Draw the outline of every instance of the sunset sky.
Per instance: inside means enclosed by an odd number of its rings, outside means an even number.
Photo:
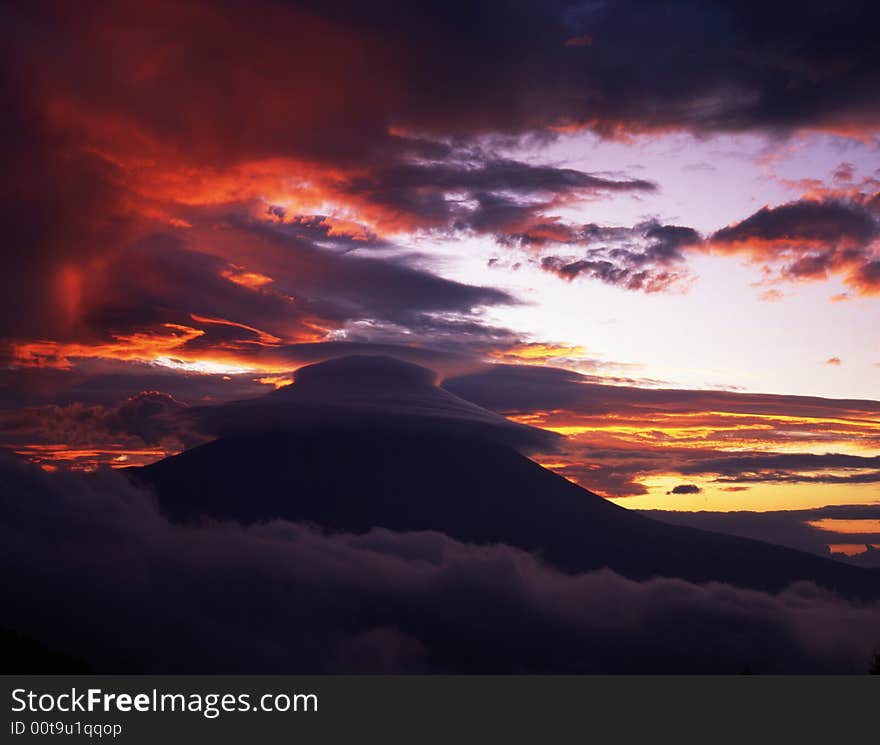
[[[184,2],[23,3],[4,11],[7,175],[3,183],[4,269],[0,283],[0,444],[50,469],[147,464],[204,440],[176,424],[185,408],[260,395],[291,382],[297,367],[345,354],[389,354],[436,369],[448,391],[521,422],[553,430],[567,438],[556,452],[534,454],[536,461],[621,504],[643,510],[777,511],[880,503],[880,52],[876,21],[859,3],[609,2],[474,3]],[[860,543],[880,539],[877,519],[830,525]]]

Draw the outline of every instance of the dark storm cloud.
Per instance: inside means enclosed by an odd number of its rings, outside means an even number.
[[[713,473],[724,475],[765,472],[798,471],[815,471],[829,469],[857,469],[880,468],[880,456],[860,456],[830,453],[822,454],[798,453],[784,453],[780,454],[762,454],[725,457],[707,460],[697,460],[686,467],[683,473]]]
[[[402,163],[392,167],[374,169],[369,175],[355,179],[346,186],[352,194],[365,197],[371,202],[427,226],[471,228],[480,232],[488,232],[519,224],[527,219],[534,220],[541,210],[551,206],[554,198],[614,192],[643,192],[656,190],[656,184],[645,180],[615,180],[573,169],[530,164],[500,157],[481,149],[450,149],[444,161]]]
[[[697,236],[687,227],[651,225],[621,242],[604,232],[601,238],[548,216],[549,210],[584,196],[637,195],[657,188],[647,181],[519,160],[508,155],[580,127],[619,138],[638,132],[790,131],[820,128],[864,137],[878,121],[876,46],[871,32],[877,11],[868,3],[795,5],[610,2],[585,6],[575,3],[317,3],[110,2],[75,9],[64,3],[20,4],[4,16],[2,82],[8,95],[0,132],[9,175],[0,186],[5,266],[0,279],[0,332],[4,365],[9,360],[8,340],[130,347],[169,322],[200,331],[180,352],[260,357],[268,353],[261,333],[304,344],[349,329],[357,342],[402,342],[407,333],[452,349],[456,333],[478,347],[510,338],[504,329],[480,329],[479,309],[512,300],[501,291],[449,282],[401,256],[386,236],[421,229],[473,231],[534,248],[559,243],[543,266],[565,277],[587,276],[633,289],[663,290],[688,279],[679,257]],[[880,287],[875,259],[851,264],[853,284]],[[791,262],[791,276],[816,276],[827,269],[826,254]],[[258,287],[237,285],[222,276],[225,271],[262,274],[270,280]]]
[[[454,3],[311,3],[107,3],[74,11],[61,2],[20,5],[5,15],[3,38],[9,52],[1,73],[8,98],[2,129],[9,174],[2,187],[6,259],[0,295],[0,333],[21,338],[75,338],[90,309],[94,277],[125,258],[129,245],[185,212],[292,190],[319,209],[329,202],[363,216],[363,221],[409,229],[457,226],[498,235],[536,234],[546,205],[574,194],[649,191],[654,184],[504,158],[502,143],[546,141],[567,127],[587,127],[610,136],[685,128],[696,132],[826,128],[858,135],[878,123],[875,6],[867,3],[819,4],[696,3]],[[604,255],[556,256],[546,266],[564,276],[587,275],[633,288],[663,289],[678,276],[661,262],[673,260],[678,240],[647,236],[655,248],[669,247],[669,255],[641,251]],[[397,305],[441,292],[434,282],[398,271],[397,279],[415,290]],[[352,241],[324,224],[324,235],[305,238],[339,247]],[[287,205],[262,205],[266,219],[296,218]],[[873,263],[859,265],[854,280],[875,287]],[[823,266],[800,264],[791,271],[816,274]],[[363,246],[381,242],[368,228]],[[389,297],[381,282],[375,295]],[[478,153],[473,142],[489,143]]]
[[[294,297],[304,310],[322,318],[342,321],[361,318],[405,323],[411,317],[423,317],[425,312],[456,312],[466,314],[476,307],[517,302],[508,294],[492,287],[477,287],[446,279],[412,265],[403,257],[379,258],[353,253],[340,253],[320,248],[300,235],[288,233],[286,226],[269,225],[231,214],[220,231],[209,230],[195,238],[196,245],[215,246],[217,252],[228,257],[238,257],[265,271],[273,280],[272,288]]]
[[[646,223],[636,228],[643,230],[643,235],[650,243],[648,250],[649,257],[655,259],[674,259],[682,257],[679,252],[682,248],[699,244],[702,240],[700,234],[691,227],[660,224],[655,221]]]
[[[830,247],[841,245],[864,245],[878,234],[878,225],[870,213],[859,205],[832,201],[796,201],[773,208],[765,207],[744,220],[715,232],[712,237],[713,241],[724,244],[728,243],[747,242],[751,240],[779,241],[796,245],[799,241],[809,245],[817,244]]]
[[[754,261],[772,267],[779,264],[782,278],[793,280],[825,279],[831,273],[842,274],[846,283],[862,293],[873,293],[880,289],[880,283],[871,270],[876,261],[871,244],[880,234],[880,224],[870,208],[864,201],[845,202],[826,199],[822,201],[802,200],[771,208],[765,207],[742,221],[718,230],[710,238],[708,243],[715,251],[746,254]]]
[[[161,391],[182,402],[190,403],[227,400],[257,395],[266,391],[266,386],[258,383],[253,373],[232,375],[191,373],[141,362],[120,360],[81,359],[74,369],[60,369],[52,367],[30,368],[25,376],[19,368],[0,369],[0,408],[10,411],[16,408],[52,405],[66,406],[74,403],[112,405],[141,391]]]
[[[876,606],[853,606],[805,582],[774,595],[715,584],[699,586],[672,579],[632,582],[607,571],[568,576],[556,573],[528,554],[503,546],[475,547],[436,533],[396,533],[378,528],[362,535],[328,534],[281,521],[247,528],[234,524],[173,525],[161,517],[150,497],[109,471],[87,478],[71,474],[45,474],[35,468],[2,461],[0,500],[5,518],[0,527],[1,584],[4,595],[18,600],[4,611],[3,624],[86,661],[98,671],[165,672],[738,672],[747,665],[757,672],[863,672],[876,642],[880,611]]]
[[[757,512],[743,511],[720,512],[704,511],[697,512],[652,510],[643,512],[648,516],[661,521],[759,540],[824,556],[829,556],[829,545],[842,544],[867,544],[864,550],[851,556],[836,553],[834,558],[863,566],[880,567],[880,551],[870,550],[869,546],[880,542],[880,534],[867,532],[855,533],[834,529],[835,523],[827,524],[824,530],[809,523],[821,520],[842,520],[855,522],[861,520],[880,520],[880,505],[844,505],[802,510]]]
[[[702,490],[697,485],[691,484],[682,484],[674,487],[668,494],[699,494]]]
[[[175,234],[155,234],[136,242],[105,263],[102,272],[82,278],[80,317],[74,329],[84,344],[18,345],[17,359],[59,364],[67,358],[97,356],[148,359],[161,355],[186,359],[201,354],[210,358],[234,358],[244,364],[283,359],[285,343],[315,341],[335,329],[363,321],[378,329],[397,327],[398,339],[387,333],[384,342],[398,341],[412,327],[429,343],[435,321],[440,335],[448,340],[457,329],[462,351],[468,340],[486,345],[511,335],[506,330],[488,327],[481,329],[472,314],[483,306],[516,302],[511,296],[496,288],[472,286],[443,278],[412,265],[405,256],[381,258],[350,251],[340,252],[316,244],[282,226],[262,224],[233,213]],[[244,264],[261,273],[261,284],[255,288],[236,281],[236,267]]]
[[[103,330],[120,332],[167,322],[194,326],[193,315],[217,319],[232,319],[268,332],[291,334],[301,333],[309,317],[308,309],[293,303],[281,292],[256,292],[228,280],[222,274],[232,266],[220,256],[200,251],[183,236],[171,234],[149,236],[129,247],[96,278],[92,302],[84,321],[96,332]],[[238,338],[255,341],[255,333],[228,326],[224,328],[216,324],[210,327],[210,334],[220,342]]]
[[[541,261],[541,268],[554,273],[565,279],[571,280],[583,276],[629,290],[641,290],[647,292],[658,292],[666,290],[682,279],[682,275],[671,271],[646,269],[635,269],[625,264],[620,265],[609,259],[584,259],[569,261],[555,257],[544,257]]]
[[[555,229],[526,232],[508,237],[507,241],[514,241],[527,246],[554,244],[581,245],[585,247],[581,259],[574,256],[546,255],[541,258],[540,267],[569,280],[584,275],[625,289],[652,292],[668,290],[688,277],[687,271],[683,266],[685,259],[684,250],[701,244],[702,238],[698,232],[690,227],[662,224],[654,219],[629,228],[607,227],[591,224],[578,228],[555,225]]]
[[[731,392],[724,391],[626,387],[602,385],[574,371],[546,367],[503,365],[494,365],[486,371],[448,379],[443,386],[459,395],[492,410],[511,413],[559,409],[578,414],[632,414],[646,411],[703,412],[716,410],[743,413],[809,417],[838,416],[851,412],[855,416],[880,414],[880,402],[868,400],[828,399],[819,397]]]
[[[842,474],[814,474],[785,471],[746,473],[730,476],[722,476],[716,480],[720,483],[788,483],[803,484],[807,483],[820,484],[855,484],[876,483],[880,482],[880,470]]]
[[[419,314],[405,318],[405,324],[353,323],[346,328],[345,337],[354,353],[359,352],[358,345],[367,353],[372,351],[429,365],[445,372],[459,373],[463,370],[471,370],[484,365],[476,363],[487,355],[509,348],[514,348],[521,343],[521,337],[510,329],[490,325],[477,319],[473,320],[441,314]],[[422,348],[415,347],[413,353],[407,351],[414,337],[423,339],[437,353],[434,358]],[[462,364],[467,359],[470,364]]]
[[[629,0],[594,3],[423,3],[404,10],[396,3],[371,3],[369,11],[350,3],[315,4],[310,7],[358,28],[394,30],[412,56],[407,72],[413,95],[403,122],[424,127],[507,129],[527,128],[541,122],[584,122],[605,133],[683,127],[698,130],[788,129],[802,127],[854,128],[876,122],[880,108],[874,94],[880,63],[871,29],[878,19],[875,5],[864,2],[722,2],[709,5],[691,0],[661,3]],[[591,40],[575,45],[571,39]]]
[[[155,391],[144,391],[112,404],[88,404],[76,402],[65,405],[25,406],[20,401],[18,408],[0,412],[0,445],[48,468],[92,469],[101,464],[133,464],[150,462],[206,442],[209,438],[197,430],[186,416],[187,406],[166,393]]]
[[[716,445],[699,443],[701,432],[695,432],[690,447],[681,447],[659,435],[651,438],[652,423],[648,421],[642,424],[646,443],[641,451],[634,449],[631,443],[624,441],[616,448],[607,446],[607,438],[586,433],[557,447],[557,455],[548,457],[556,463],[552,468],[587,488],[612,497],[644,495],[650,492],[639,480],[657,474],[676,474],[683,477],[704,476],[710,481],[706,487],[689,484],[675,486],[667,495],[699,494],[708,491],[730,491],[727,485],[774,484],[871,484],[880,482],[880,475],[875,458],[862,458],[840,454],[815,455],[808,453],[752,453],[743,457],[731,457]],[[781,424],[771,429],[756,430],[751,437],[763,439],[767,446],[797,443],[797,437],[809,436],[803,430],[793,437]],[[716,438],[723,437],[723,422],[716,421],[715,425],[722,431]],[[712,421],[702,425],[711,431]],[[603,422],[598,418],[594,423],[598,428]]]
[[[0,218],[4,227],[3,252],[4,271],[0,275],[0,337],[42,335],[68,331],[78,293],[76,274],[71,271],[71,263],[79,261],[88,263],[102,256],[108,245],[114,246],[130,238],[135,231],[134,220],[118,217],[119,194],[116,184],[120,176],[118,169],[94,154],[70,152],[70,145],[59,143],[38,114],[22,110],[22,104],[14,96],[7,102],[0,137],[9,175],[0,181]]]
[[[541,193],[564,193],[577,190],[591,191],[654,191],[658,187],[653,182],[642,180],[615,180],[568,168],[535,165],[495,156],[485,152],[464,150],[450,150],[450,160],[459,162],[433,162],[404,164],[391,168],[374,170],[372,181],[353,181],[352,186],[354,191],[369,191],[376,188],[399,189],[435,189],[441,191],[497,192],[504,191],[526,194]]]
[[[290,215],[286,209],[276,204],[266,208],[266,215],[276,220],[276,226],[282,226],[286,235],[322,247],[332,248],[338,251],[351,251],[376,248],[394,249],[393,244],[377,236],[363,226],[357,226],[357,235],[335,230],[332,216],[313,214],[298,214]]]
[[[585,398],[578,395],[583,392],[584,376],[576,372],[559,368],[511,365],[494,365],[486,371],[448,379],[443,383],[444,387],[465,398],[489,409],[505,413],[513,413],[556,408],[568,408],[576,402],[583,402]],[[596,396],[597,407],[601,397]]]
[[[274,263],[281,258],[275,251],[268,258],[280,284],[291,283],[291,290],[330,304],[338,297],[341,305],[354,302],[360,305],[362,314],[372,318],[393,320],[423,311],[471,311],[474,307],[516,302],[509,294],[494,288],[472,286],[446,279],[412,266],[399,259],[384,260],[361,256],[344,256],[322,253],[307,244],[290,239],[266,226],[251,224],[242,226],[243,232],[253,234],[262,242],[274,243],[285,251],[283,262]]]
[[[120,438],[133,438],[141,444],[153,445],[172,437],[177,438],[181,433],[178,415],[188,407],[167,394],[156,391],[144,391],[113,406],[75,404],[0,412],[0,420],[3,424],[2,444],[27,443],[64,443],[71,445],[93,444],[97,441],[114,441],[119,442]]]
[[[688,227],[662,224],[656,220],[649,220],[630,227],[615,227],[603,226],[593,223],[579,226],[548,219],[545,223],[536,222],[523,232],[499,235],[499,240],[504,243],[516,244],[528,247],[540,247],[556,244],[564,245],[575,244],[591,247],[600,246],[613,256],[629,254],[634,263],[654,261],[678,261],[684,258],[681,249],[702,243],[702,238],[696,230]]]

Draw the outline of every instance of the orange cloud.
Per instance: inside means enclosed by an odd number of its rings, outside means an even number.
[[[492,351],[488,354],[491,358],[503,361],[533,363],[543,363],[552,360],[583,357],[586,353],[586,348],[581,346],[534,342],[532,343],[523,343]]]
[[[91,447],[74,447],[62,444],[40,445],[33,444],[13,447],[13,451],[48,471],[55,471],[61,466],[66,469],[77,471],[93,471],[102,466],[117,468],[146,465],[178,452],[161,448],[133,448],[126,445]]]
[[[113,335],[113,342],[90,344],[76,342],[66,343],[51,341],[40,341],[12,343],[12,356],[14,364],[23,366],[71,368],[73,358],[93,358],[97,357],[133,361],[154,361],[175,352],[191,341],[204,334],[203,330],[176,324],[163,324],[157,331]]]
[[[222,271],[220,276],[222,276],[235,284],[255,290],[273,282],[272,278],[262,274],[255,272],[246,271],[240,267],[233,267],[235,268]]]
[[[17,342],[12,344],[12,363],[21,367],[51,367],[61,369],[71,369],[77,359],[103,359],[145,363],[187,372],[208,374],[275,373],[289,372],[295,365],[283,357],[274,358],[254,355],[248,348],[256,346],[271,350],[279,348],[283,340],[247,325],[221,319],[215,319],[192,315],[193,321],[203,324],[224,326],[249,332],[257,338],[215,342],[202,348],[187,346],[206,335],[204,329],[169,323],[150,330],[112,336],[112,341],[88,343],[47,341]]]
[[[765,206],[745,219],[715,232],[704,245],[714,253],[743,255],[761,267],[766,282],[781,281],[811,281],[825,279],[831,275],[838,275],[860,294],[870,295],[880,293],[880,223],[866,198],[843,199],[828,190],[820,189],[815,195],[775,207]]]
[[[880,549],[880,544],[867,544],[863,543],[859,544],[850,544],[832,543],[834,544],[828,544],[828,551],[833,554],[841,554],[850,557],[865,553],[868,545],[875,550]]]
[[[191,314],[191,318],[195,321],[201,323],[213,324],[237,328],[248,331],[254,334],[258,338],[255,340],[244,340],[244,343],[249,343],[258,344],[264,346],[276,346],[282,342],[281,338],[265,332],[248,325],[231,321],[226,319],[216,318],[209,318],[201,316],[195,314]]]
[[[821,482],[822,478],[845,479],[858,470],[810,465],[810,454],[817,456],[819,465],[831,453],[852,454],[852,468],[877,469],[871,460],[880,445],[880,421],[873,412],[840,412],[843,416],[794,416],[726,411],[688,411],[666,412],[655,409],[628,413],[601,412],[586,414],[559,409],[509,415],[512,420],[556,432],[568,438],[560,452],[535,456],[540,463],[587,488],[609,497],[622,497],[654,493],[658,495],[657,508],[669,507],[669,498],[661,498],[686,475],[689,480],[695,479],[705,491],[742,491],[750,487],[717,487],[712,476],[698,476],[694,465],[705,461],[707,470],[726,467],[725,458],[748,457],[742,467],[748,470],[751,458],[766,457],[771,464],[778,458],[805,462],[798,474]],[[869,458],[863,466],[858,458]]]
[[[766,302],[777,302],[781,300],[784,296],[782,292],[775,288],[771,288],[760,292],[759,299]]]
[[[270,376],[259,377],[257,380],[260,384],[270,385],[277,389],[293,384],[294,380],[291,375],[274,375]]]
[[[806,522],[810,526],[824,531],[856,535],[859,534],[880,534],[880,520],[866,519],[846,519],[824,518]]]

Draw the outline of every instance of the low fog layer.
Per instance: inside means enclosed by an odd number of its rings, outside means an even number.
[[[505,546],[471,547],[434,532],[400,533],[377,529],[360,536],[321,533],[305,526],[279,521],[247,527],[232,523],[171,524],[159,514],[152,496],[111,471],[95,474],[47,473],[17,461],[0,462],[1,551],[0,593],[17,601],[6,606],[0,625],[25,631],[42,643],[84,659],[98,671],[203,672],[446,671],[551,672],[739,672],[747,666],[755,672],[863,672],[880,637],[880,605],[852,605],[805,582],[776,595],[719,584],[700,586],[673,579],[633,582],[606,570],[570,576],[549,569],[531,555]]]

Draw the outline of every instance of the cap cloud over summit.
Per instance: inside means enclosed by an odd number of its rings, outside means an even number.
[[[203,430],[222,436],[228,436],[294,429],[316,424],[350,428],[381,428],[423,433],[452,434],[498,443],[526,451],[538,448],[553,448],[561,438],[554,433],[512,422],[504,417],[465,400],[438,386],[438,375],[427,368],[387,356],[354,355],[330,360],[301,368],[295,373],[295,382],[259,398],[239,401],[218,406],[194,408],[191,413]]]

